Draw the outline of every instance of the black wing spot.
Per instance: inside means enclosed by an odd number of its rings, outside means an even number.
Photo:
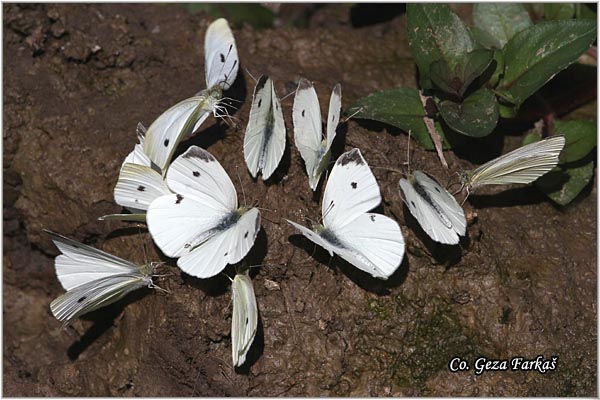
[[[194,171],[193,174],[194,177],[198,177],[200,176],[200,172],[198,171]]]
[[[433,188],[439,193],[440,193],[442,192],[438,189],[440,188],[435,187]]]
[[[277,111],[279,110],[279,106],[276,102],[275,106],[277,107],[275,107]]]
[[[260,99],[259,100],[257,107],[260,108],[262,103],[262,98]]]
[[[145,191],[146,188],[144,187],[146,186],[140,185],[137,187],[137,190],[141,192]]]
[[[375,220],[375,215],[371,215],[370,218],[373,223]]]
[[[305,117],[305,110],[302,110],[302,114],[301,112],[302,117]]]
[[[183,199],[183,196],[179,194],[176,195],[176,200],[175,204],[180,204]]]
[[[249,321],[248,317],[246,317],[245,324],[246,325],[248,325]]]
[[[244,235],[244,238],[247,238],[249,233],[247,230]]]
[[[416,203],[415,205],[414,201],[411,200],[410,202],[414,209],[415,207],[416,209]]]
[[[228,255],[228,252],[227,252],[223,255],[226,256]]]
[[[225,58],[224,54],[220,53],[220,60],[223,64],[225,62]]]
[[[357,187],[357,182],[351,182],[351,187],[354,189],[358,188]]]
[[[166,148],[169,144],[169,139],[165,139],[164,144],[164,145]]]
[[[187,243],[184,245],[184,249],[185,247],[186,249],[192,246],[190,245],[192,244]]]
[[[83,301],[88,297],[84,296],[80,298],[76,301],[79,303],[83,302]]]

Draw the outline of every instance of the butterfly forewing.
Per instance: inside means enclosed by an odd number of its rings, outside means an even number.
[[[143,145],[145,154],[158,166],[163,173],[167,170],[168,165],[179,143],[185,138],[192,134],[206,119],[214,109],[214,102],[208,93],[203,92],[203,94],[186,99],[173,106],[161,114],[149,127]]]
[[[322,204],[322,215],[325,227],[338,229],[349,223],[353,223],[354,219],[379,205],[381,198],[378,185],[369,167],[358,149],[354,149],[339,156],[334,166],[326,186]]]
[[[212,88],[217,84],[224,90],[228,90],[237,77],[239,66],[238,54],[233,34],[226,20],[221,17],[210,24],[205,35],[204,49],[205,53],[205,76],[207,88]]]
[[[330,149],[332,143],[335,138],[337,125],[339,124],[341,108],[342,105],[341,100],[341,84],[336,84],[331,94],[329,106],[327,125],[327,149]]]
[[[175,160],[168,172],[166,180],[170,189],[174,192],[179,194],[185,198],[191,198],[205,207],[224,212],[234,211],[238,207],[237,196],[234,185],[226,172],[214,156],[207,151],[197,146],[192,146]]]

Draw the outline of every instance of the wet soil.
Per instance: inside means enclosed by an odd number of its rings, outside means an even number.
[[[313,12],[308,29],[285,28],[257,31],[248,26],[234,28],[243,70],[228,96],[241,100],[234,127],[210,118],[200,134],[182,145],[199,144],[216,156],[244,193],[246,202],[264,207],[262,230],[248,260],[263,265],[252,273],[260,314],[259,330],[245,367],[231,368],[230,341],[231,301],[229,280],[224,276],[202,281],[180,273],[174,261],[162,257],[146,230],[133,224],[97,221],[98,216],[121,211],[111,198],[121,162],[136,142],[135,127],[139,120],[148,126],[163,110],[203,88],[203,37],[210,18],[185,11],[181,6],[153,4],[31,5],[4,4],[3,259],[3,387],[5,396],[419,396],[597,396],[597,352],[596,184],[591,184],[573,204],[561,210],[532,187],[493,188],[472,196],[464,205],[470,221],[467,239],[450,248],[430,242],[403,205],[398,192],[398,173],[374,168],[384,201],[377,210],[398,220],[408,245],[400,269],[386,282],[375,280],[295,234],[283,217],[303,223],[319,218],[322,185],[314,196],[309,187],[300,155],[292,144],[291,96],[283,100],[289,142],[281,165],[270,182],[253,181],[245,169],[242,144],[254,83],[250,75],[270,74],[281,98],[294,90],[300,76],[314,81],[324,112],[332,86],[342,83],[344,108],[373,91],[396,86],[416,86],[415,71],[405,35],[405,15],[356,29],[350,25],[348,6],[324,6]],[[159,284],[171,291],[168,295],[145,289],[73,323],[64,331],[48,310],[50,301],[63,292],[55,276],[52,262],[57,251],[42,231],[44,227],[140,263],[147,259],[168,261]],[[380,124],[351,120],[339,127],[333,157],[358,146],[371,167],[404,169],[408,135]],[[445,184],[457,180],[452,173],[471,166],[470,160],[494,156],[519,146],[519,137],[509,136],[503,146],[499,135],[446,154],[452,172],[443,171],[434,153],[412,147],[411,166],[429,172]],[[509,360],[518,356],[533,358],[558,356],[557,369],[546,373],[517,371],[474,373],[473,361],[478,357]],[[447,363],[456,355],[469,361],[472,370],[451,374]]]

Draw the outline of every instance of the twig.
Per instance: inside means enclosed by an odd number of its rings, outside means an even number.
[[[447,169],[449,168],[442,151],[442,140],[440,135],[437,131],[435,127],[433,119],[425,115],[423,119],[435,147],[439,158],[442,165]],[[419,94],[424,110],[426,106],[427,97],[422,94],[422,91],[419,91]]]

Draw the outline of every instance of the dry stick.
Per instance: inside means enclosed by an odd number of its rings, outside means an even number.
[[[442,165],[447,169],[449,168],[442,151],[442,142],[440,134],[436,130],[433,119],[425,115],[423,119],[431,138],[434,144],[439,158]],[[426,109],[426,105],[427,97],[422,94],[422,91],[419,91],[419,95],[424,109]]]

